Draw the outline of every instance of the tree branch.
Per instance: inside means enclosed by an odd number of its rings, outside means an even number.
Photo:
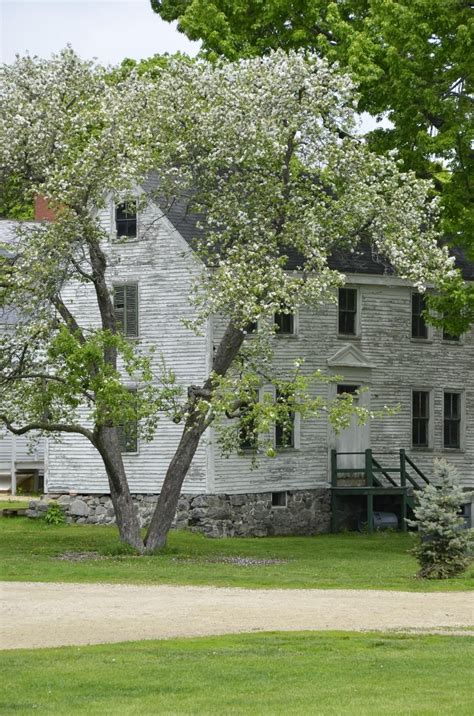
[[[15,428],[5,415],[0,414],[0,421],[5,425],[7,429],[15,435],[20,436],[32,431],[55,432],[60,432],[80,434],[87,438],[93,443],[94,439],[93,433],[80,425],[74,424],[50,423],[38,421],[30,423],[20,428]]]

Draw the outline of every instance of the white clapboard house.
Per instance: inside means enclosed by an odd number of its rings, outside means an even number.
[[[200,445],[186,479],[177,517],[178,523],[212,534],[307,534],[329,529],[331,513],[335,530],[340,518],[354,522],[356,515],[389,508],[403,516],[412,492],[433,478],[433,458],[444,457],[459,469],[464,486],[474,486],[474,331],[455,337],[425,324],[422,314],[424,298],[367,249],[348,255],[333,255],[332,266],[346,273],[347,283],[339,292],[339,303],[325,305],[317,311],[303,308],[294,316],[276,317],[280,329],[274,339],[274,361],[282,369],[303,357],[308,370],[322,369],[341,378],[341,383],[317,388],[334,394],[366,388],[358,399],[373,410],[399,405],[398,413],[359,427],[356,421],[337,437],[324,417],[302,421],[296,414],[289,444],[284,446],[278,425],[273,432],[277,457],[260,456],[258,469],[252,468],[252,451],[244,449],[226,459],[217,450],[212,429]],[[113,199],[101,217],[107,232],[111,283],[126,335],[146,346],[156,345],[156,361],[163,356],[184,386],[200,382],[207,375],[215,342],[224,323],[217,317],[209,322],[204,335],[198,336],[182,325],[193,313],[188,298],[192,281],[203,268],[192,247],[198,232],[193,218],[177,205],[165,216],[153,202],[136,216],[132,205],[114,204]],[[107,479],[99,456],[85,438],[67,434],[61,442],[48,444],[45,492],[61,496],[65,508],[76,505],[69,515],[82,521],[101,522],[110,520]],[[163,418],[153,442],[129,441],[124,447],[124,461],[132,490],[144,515],[154,502],[183,428]],[[94,324],[99,317],[91,292],[85,285],[67,298],[84,323]],[[456,254],[466,280],[474,280],[474,267]],[[7,452],[10,442],[0,442],[0,454]],[[296,259],[290,258],[289,270],[296,268]],[[117,235],[128,237],[117,243]]]

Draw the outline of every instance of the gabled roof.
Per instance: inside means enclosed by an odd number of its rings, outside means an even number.
[[[368,240],[360,243],[354,250],[337,249],[333,252],[328,262],[331,269],[350,274],[385,275],[395,275],[395,270],[388,260],[376,253]],[[194,251],[199,241],[203,235],[203,231],[197,225],[203,216],[189,210],[189,198],[184,198],[168,203],[163,201],[160,205],[165,215]],[[474,263],[470,262],[461,248],[450,248],[450,252],[455,258],[456,265],[461,271],[465,280],[474,280]],[[303,269],[305,261],[305,257],[292,248],[282,249],[288,257],[286,268],[290,270]],[[159,186],[157,173],[152,173],[142,187],[148,193],[156,194]]]

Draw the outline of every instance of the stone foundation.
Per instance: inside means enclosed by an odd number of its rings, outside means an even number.
[[[230,495],[224,494],[180,495],[174,526],[200,532],[210,537],[239,536],[310,535],[330,531],[330,491],[324,488],[311,490],[276,493],[267,492]],[[31,501],[27,513],[28,517],[34,518],[43,517],[49,500],[55,499],[62,508],[68,523],[87,524],[110,524],[116,522],[109,495],[57,495],[49,494],[37,501]],[[133,495],[142,526],[147,527],[159,495]],[[272,501],[286,501],[286,506],[272,505]]]

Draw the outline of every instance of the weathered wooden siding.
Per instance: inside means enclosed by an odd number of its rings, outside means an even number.
[[[208,352],[206,337],[199,337],[182,325],[181,320],[191,316],[188,298],[191,282],[201,268],[187,245],[166,219],[157,220],[158,211],[152,207],[139,215],[139,240],[119,243],[112,242],[113,204],[101,217],[110,234],[110,241],[107,248],[111,256],[110,283],[138,283],[140,345],[145,350],[153,346],[157,347],[153,359],[156,372],[162,355],[175,372],[179,383],[186,386],[191,382],[201,381],[207,368]],[[106,476],[99,456],[86,439],[79,436],[65,436],[60,444],[51,445],[47,481],[48,492],[75,491],[85,493],[100,493],[108,491]],[[149,443],[140,441],[138,454],[123,455],[132,492],[155,493],[159,491],[167,467],[179,440],[182,428],[163,418],[160,422],[155,439]],[[97,308],[89,288],[84,287],[66,296],[83,324],[95,325],[98,320]],[[207,448],[203,443],[194,459],[183,489],[190,494],[206,492]]]
[[[464,484],[474,485],[474,335],[472,331],[458,344],[443,342],[440,331],[432,330],[432,339],[425,341],[411,340],[411,288],[398,279],[348,275],[348,284],[359,288],[360,309],[360,336],[352,338],[337,336],[337,306],[331,303],[317,311],[301,309],[298,318],[298,335],[294,337],[275,336],[275,366],[284,372],[297,357],[305,358],[304,370],[309,373],[318,368],[343,376],[345,381],[367,385],[372,409],[401,405],[396,415],[373,421],[370,427],[371,445],[374,451],[397,451],[404,447],[426,473],[431,475],[434,457],[445,457],[459,468]],[[224,459],[215,450],[214,492],[240,493],[314,488],[328,484],[328,452],[335,443],[335,437],[324,418],[301,421],[299,449],[284,451],[275,458],[262,458],[258,469],[250,469],[251,458],[247,455],[235,455]],[[411,449],[411,401],[412,389],[434,390],[434,442],[430,450]],[[443,450],[443,390],[463,391],[465,408],[463,450]],[[328,367],[327,361],[342,348],[351,344],[362,352],[365,364],[373,367]],[[217,319],[214,331],[217,339],[223,327]],[[319,391],[335,393],[335,386],[319,387]]]

